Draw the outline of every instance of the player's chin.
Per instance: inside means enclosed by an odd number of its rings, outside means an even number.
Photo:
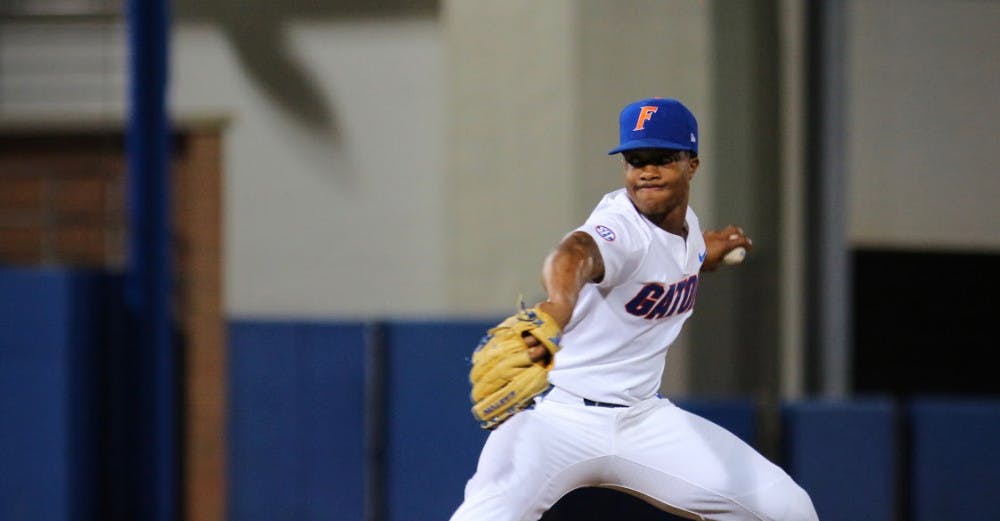
[[[637,190],[634,200],[636,206],[644,215],[654,215],[666,213],[672,207],[672,198],[669,192],[665,191]]]

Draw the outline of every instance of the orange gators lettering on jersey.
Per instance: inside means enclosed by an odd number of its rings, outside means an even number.
[[[698,275],[693,275],[666,287],[661,283],[647,283],[639,291],[625,306],[627,312],[636,316],[641,316],[648,320],[668,317],[676,314],[683,313],[693,308],[698,281]]]
[[[638,131],[643,130],[646,123],[659,108],[656,106],[643,106],[640,110],[639,115],[635,127],[632,131]]]

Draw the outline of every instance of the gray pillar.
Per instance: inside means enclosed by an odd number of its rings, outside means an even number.
[[[735,269],[724,268],[705,276],[700,284],[696,314],[692,324],[695,349],[692,353],[692,392],[699,394],[748,395],[771,400],[779,394],[780,342],[780,267],[783,238],[779,233],[782,216],[779,117],[778,19],[774,2],[713,3],[711,23],[714,47],[712,59],[714,118],[705,123],[716,130],[715,156],[704,159],[715,163],[714,216],[703,224],[713,229],[730,223],[742,226],[754,241],[754,248],[745,262]]]
[[[845,122],[845,84],[843,77],[845,66],[845,4],[841,1],[829,1],[810,5],[812,49],[810,56],[814,65],[811,74],[810,95],[814,101],[811,115],[809,178],[809,202],[811,211],[808,217],[811,240],[809,286],[811,290],[811,308],[809,325],[811,356],[814,368],[814,389],[827,397],[840,398],[849,393],[851,328],[848,303],[850,298],[851,278],[847,232],[846,184],[847,176]]]

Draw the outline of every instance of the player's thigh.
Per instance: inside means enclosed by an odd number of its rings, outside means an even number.
[[[807,495],[786,473],[732,433],[705,419],[681,409],[664,400],[645,410],[636,410],[634,422],[625,422],[619,449],[622,485],[660,502],[683,510],[695,512],[722,512],[713,519],[750,519],[799,520],[816,519]]]
[[[490,433],[480,455],[475,473],[466,484],[463,503],[453,515],[450,521],[472,521],[481,520],[512,521],[531,497],[530,490],[541,486],[538,475],[530,472],[540,451],[533,445],[518,446],[537,432],[536,422],[532,421],[532,411],[525,411],[518,414]]]
[[[491,433],[482,451],[475,474],[466,485],[464,502],[452,519],[459,520],[516,520],[526,513],[535,512],[539,515],[563,494],[585,483],[594,481],[593,472],[606,466],[596,464],[607,453],[601,443],[606,443],[606,438],[595,433],[601,429],[607,430],[610,420],[581,407],[575,409],[564,404],[542,403],[534,409],[519,413]]]

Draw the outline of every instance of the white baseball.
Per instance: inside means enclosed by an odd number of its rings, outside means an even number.
[[[741,263],[745,259],[746,255],[746,251],[744,247],[737,247],[732,250],[726,254],[723,258],[723,262],[728,265],[735,265]],[[739,236],[734,234],[729,237],[730,239],[734,239]]]
[[[741,263],[745,259],[746,253],[745,248],[741,247],[737,247],[726,254],[723,258],[723,262],[728,265],[733,265]]]

